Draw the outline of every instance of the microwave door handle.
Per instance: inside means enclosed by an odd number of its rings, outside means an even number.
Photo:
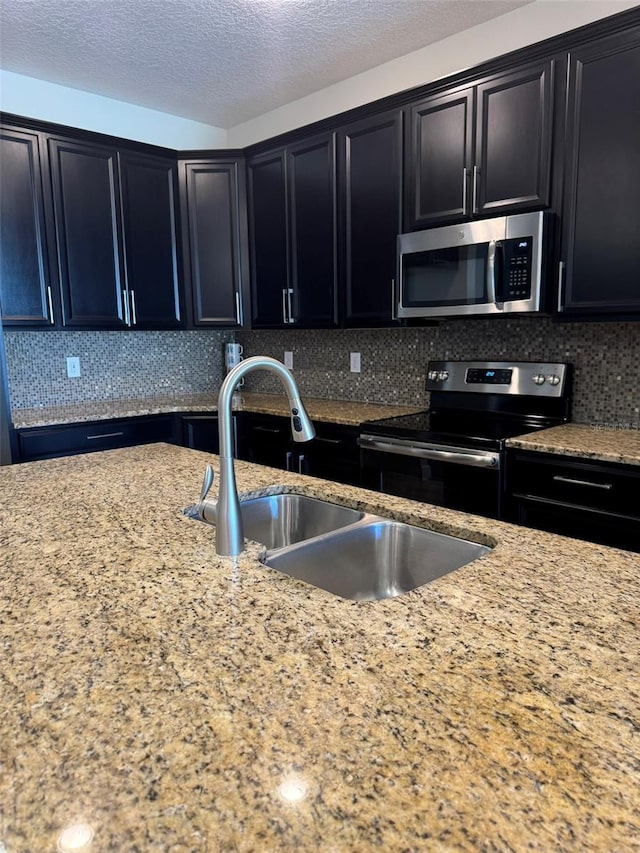
[[[504,306],[505,283],[504,278],[504,271],[505,267],[504,260],[504,246],[501,241],[497,241],[495,246],[494,265],[494,301],[498,309],[502,311]]]
[[[490,241],[488,246],[487,269],[487,284],[488,302],[492,304],[496,304],[496,250],[497,242],[493,240]]]

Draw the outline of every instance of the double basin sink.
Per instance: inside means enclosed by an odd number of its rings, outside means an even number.
[[[245,500],[241,505],[244,536],[265,546],[261,561],[269,567],[347,599],[372,600],[393,597],[407,592],[465,565],[491,550],[486,546],[299,494],[285,493]],[[204,501],[199,507],[202,520],[215,525],[217,518],[216,502]]]

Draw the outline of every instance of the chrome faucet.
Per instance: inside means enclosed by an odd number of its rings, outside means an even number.
[[[243,552],[243,536],[242,521],[234,468],[232,419],[232,402],[233,394],[239,382],[247,373],[257,369],[265,369],[277,375],[281,380],[288,395],[293,439],[297,442],[310,441],[315,435],[315,430],[301,401],[298,389],[292,374],[281,362],[273,358],[264,356],[254,356],[241,362],[229,371],[220,389],[218,400],[218,416],[220,447],[219,451],[220,461],[219,495],[217,505],[216,540],[216,553],[223,556],[235,556]]]

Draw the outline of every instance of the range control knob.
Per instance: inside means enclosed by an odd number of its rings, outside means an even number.
[[[544,375],[538,373],[532,376],[532,380],[535,384],[540,386],[540,385],[544,384],[546,380]]]
[[[553,386],[557,386],[560,382],[560,377],[555,374],[551,374],[546,377],[547,382],[551,385]]]
[[[444,381],[448,380],[449,376],[449,375],[448,371],[440,371],[438,374],[438,378],[440,381]]]
[[[430,370],[428,373],[428,379],[432,381],[436,381],[438,378],[438,371],[434,370]]]

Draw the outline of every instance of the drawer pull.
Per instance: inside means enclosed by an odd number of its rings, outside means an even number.
[[[316,440],[319,442],[325,443],[333,445],[340,445],[342,442],[342,440],[322,437],[316,436]]]
[[[104,434],[86,435],[87,440],[103,439],[107,438],[118,437],[125,435],[123,431],[114,432]]]
[[[568,484],[596,488],[609,491],[613,488],[613,485],[609,483],[598,483],[565,477],[561,475],[554,475],[553,480],[557,482],[567,483]]]
[[[254,432],[255,431],[272,434],[280,434],[281,430],[277,428],[270,428],[262,426],[257,426],[253,427]]]

